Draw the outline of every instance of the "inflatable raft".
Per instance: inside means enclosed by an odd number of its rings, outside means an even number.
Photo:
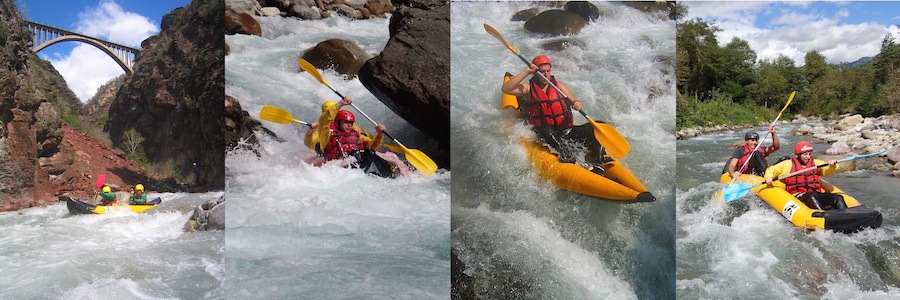
[[[136,213],[142,213],[152,208],[161,203],[161,199],[157,197],[157,198],[146,201],[149,203],[145,205],[119,205],[105,206],[95,205],[70,197],[62,196],[60,200],[65,200],[69,213],[74,215],[83,214],[103,214],[114,211],[130,211]]]
[[[801,201],[786,191],[784,183],[775,180],[773,188],[762,185],[755,186],[752,191],[793,224],[798,227],[814,230],[831,230],[844,233],[851,233],[868,228],[876,228],[882,225],[882,216],[879,212],[865,206],[856,199],[834,186],[834,193],[842,195],[848,208],[841,210],[822,210],[809,208]],[[742,174],[738,180],[739,182],[758,183],[766,181],[763,177],[750,174]],[[732,177],[726,173],[719,178],[721,183],[731,183]],[[823,180],[823,185],[828,183]]]
[[[613,160],[605,165],[606,170],[602,176],[576,164],[560,162],[555,154],[542,144],[532,140],[525,139],[520,142],[525,149],[529,159],[542,177],[550,181],[559,188],[573,192],[590,196],[627,203],[638,202],[651,202],[657,200],[632,173],[618,160]],[[518,100],[515,96],[503,93],[501,101],[501,109],[512,109],[518,111]],[[508,73],[504,77],[504,83],[513,76]]]

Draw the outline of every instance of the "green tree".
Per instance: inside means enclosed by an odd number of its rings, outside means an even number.
[[[802,74],[811,85],[813,84],[821,78],[828,74],[837,72],[836,67],[828,64],[825,57],[817,51],[814,50],[807,53],[804,58],[805,64],[801,69]]]

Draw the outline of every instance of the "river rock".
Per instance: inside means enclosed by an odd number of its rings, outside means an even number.
[[[837,172],[840,173],[852,171],[856,170],[857,166],[856,161],[852,160],[847,162],[841,162],[837,164]],[[825,155],[820,155],[814,158],[820,160],[821,160],[826,162],[832,160],[836,161],[841,159],[845,157],[844,155]]]
[[[886,153],[886,154],[888,161],[892,163],[896,163],[900,162],[900,147],[895,147],[891,150],[887,152]]]
[[[231,11],[225,13],[225,20],[224,22],[225,34],[231,35],[236,34],[244,34],[261,36],[261,28],[258,22],[250,15],[246,13],[238,13]]]
[[[281,11],[279,8],[275,7],[262,7],[258,13],[258,15],[263,16],[276,17],[281,16]]]
[[[839,122],[849,127],[854,127],[860,123],[861,123],[865,120],[864,119],[861,115],[857,114],[844,118]]]
[[[302,53],[301,57],[309,62],[318,69],[333,69],[339,73],[347,75],[351,78],[355,78],[360,68],[370,57],[367,53],[354,43],[349,41],[338,39],[329,39],[318,44]]]
[[[900,170],[900,162],[896,162],[898,163],[894,163],[894,165],[892,167],[893,170]]]
[[[567,49],[573,46],[584,49],[586,47],[586,43],[578,39],[570,38],[561,38],[563,39],[558,39],[546,42],[542,44],[541,48],[545,50],[560,51]]]
[[[528,31],[536,33],[555,35],[572,35],[577,33],[585,26],[587,21],[579,15],[572,12],[561,10],[547,10],[530,19],[525,23],[524,28]]]
[[[238,13],[258,14],[262,8],[258,2],[254,0],[225,0],[225,6],[230,10],[232,10]]]
[[[900,170],[896,170],[892,172],[891,175],[895,177],[900,177]]]
[[[387,13],[394,12],[395,8],[390,0],[370,0],[366,2],[365,7],[373,16],[377,16],[382,17]]]
[[[867,139],[869,139],[874,140],[879,138],[880,134],[877,133],[871,130],[864,130],[861,132],[861,136]]]
[[[511,19],[511,21],[527,21],[527,20],[536,16],[540,13],[540,8],[538,7],[533,7],[528,9],[519,11],[514,14]]]
[[[823,126],[820,125],[815,127],[811,130],[810,129],[810,133],[814,135],[821,135],[827,133],[828,129]]]
[[[851,150],[850,146],[843,142],[837,142],[833,144],[832,144],[830,148],[824,152],[828,155],[844,155],[850,152]]]
[[[869,145],[865,147],[865,152],[868,153],[873,153],[885,150],[884,148],[878,145]]]
[[[414,0],[399,6],[392,15],[389,28],[390,38],[383,51],[377,56],[369,60],[360,68],[358,76],[361,83],[383,103],[409,123],[439,142],[438,148],[432,151],[441,152],[433,157],[431,152],[421,149],[434,159],[440,167],[449,168],[450,131],[448,126],[450,117],[450,95],[449,91],[450,77],[449,2],[432,0]],[[406,144],[408,148],[415,145]]]
[[[258,121],[251,117],[247,111],[243,110],[238,100],[230,96],[226,96],[225,99],[225,150],[230,151],[241,147],[241,149],[256,151],[259,141],[257,136],[257,132],[263,133],[272,137],[278,139],[275,133],[266,128]]]
[[[183,229],[187,232],[211,230],[225,230],[225,198],[223,196],[218,199],[209,200],[195,208],[192,215],[185,225]]]
[[[811,126],[804,124],[805,125],[801,125],[797,130],[797,132],[801,134],[806,134],[810,132],[813,128]]]
[[[569,1],[564,5],[564,10],[577,14],[582,17],[587,21],[596,21],[601,15],[601,11],[594,5],[586,1]]]

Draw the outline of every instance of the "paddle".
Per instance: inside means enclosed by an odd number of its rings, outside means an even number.
[[[738,173],[741,173],[751,160],[752,156],[756,153],[758,149],[764,140],[769,136],[770,132],[767,131],[765,136],[760,140],[758,141],[756,146],[750,154],[750,155],[738,171]],[[796,92],[793,90],[783,108],[779,113],[776,118],[771,124],[770,126],[774,126],[775,124],[780,118],[782,114],[786,109],[791,102],[794,97]],[[732,178],[732,183],[735,182],[736,178]]]
[[[722,195],[725,201],[728,202],[736,200],[746,195],[749,191],[758,186],[766,184],[764,180],[763,182],[756,184],[736,183],[730,184],[723,188]],[[828,162],[818,165],[779,176],[776,180],[780,180],[819,168],[828,166]],[[874,156],[888,151],[888,149],[868,154],[849,156],[840,160],[836,161],[836,163],[844,162]]]
[[[306,122],[298,120],[292,117],[290,113],[283,109],[277,107],[265,105],[260,112],[260,118],[268,121],[281,124],[298,123],[308,126],[310,126],[310,124]]]
[[[405,146],[399,141],[386,132],[383,133],[393,140],[400,148],[394,148],[405,154],[405,157],[409,163],[413,165],[418,171],[428,176],[433,175],[437,169],[436,163],[422,152],[416,149],[410,149]],[[341,98],[346,98],[327,83],[315,67],[302,58],[298,60],[299,67],[312,75],[315,79],[330,89]],[[375,121],[362,111],[358,107],[351,103],[351,106],[359,112],[372,123],[378,125]]]
[[[594,129],[594,135],[598,142],[606,148],[608,154],[616,158],[621,158],[627,155],[630,150],[630,145],[618,131],[613,127],[605,123],[596,121],[590,117],[582,110],[576,110],[587,119]],[[510,44],[506,40],[496,29],[485,23],[483,24],[486,31],[505,45],[514,54],[528,66],[532,64],[527,60]],[[553,87],[561,95],[566,96],[559,88],[540,72],[535,72]],[[566,97],[570,104],[574,105],[570,99]]]
[[[99,190],[105,183],[106,178],[105,174],[99,174],[96,183],[96,188]]]

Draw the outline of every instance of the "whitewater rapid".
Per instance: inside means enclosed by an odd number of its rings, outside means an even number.
[[[222,231],[183,232],[183,227],[192,214],[193,207],[222,196],[222,191],[200,194],[174,193],[152,194],[161,198],[163,203],[142,214],[127,212],[117,212],[101,215],[70,215],[63,201],[47,207],[32,208],[11,212],[0,212],[0,260],[0,299],[218,299],[225,298],[224,277],[224,235]]]
[[[674,23],[626,7],[604,2],[593,3],[606,13],[598,22],[590,23],[577,34],[567,37],[584,43],[584,47],[574,47],[561,51],[539,50],[540,44],[557,38],[528,34],[521,23],[508,21],[515,12],[532,7],[533,3],[486,3],[454,2],[451,11],[451,108],[452,163],[455,170],[452,201],[453,253],[466,268],[453,274],[458,290],[490,298],[505,297],[578,299],[597,298],[674,298],[674,192],[672,188],[675,175],[674,110],[674,73],[664,61],[675,58]],[[514,124],[512,113],[499,111],[500,85],[504,72],[519,73],[525,65],[482,27],[487,22],[528,59],[540,53],[547,54],[553,61],[553,74],[567,84],[590,116],[614,125],[631,143],[631,152],[623,161],[657,198],[656,202],[624,205],[560,190],[538,177],[517,141],[521,136],[533,136],[525,125]],[[576,124],[585,123],[584,119],[576,114]]]
[[[440,171],[430,178],[413,171],[410,176],[391,180],[367,175],[358,170],[342,168],[334,163],[315,168],[303,161],[315,154],[304,146],[302,138],[307,128],[300,125],[282,125],[263,121],[263,125],[275,132],[283,142],[263,137],[257,152],[233,151],[226,156],[226,184],[229,201],[226,237],[226,284],[229,298],[292,298],[302,294],[304,298],[447,298],[450,284],[450,172]],[[373,56],[381,51],[388,39],[388,19],[350,20],[339,16],[322,20],[306,21],[284,18],[257,18],[262,28],[263,37],[243,35],[225,36],[231,52],[226,58],[226,94],[234,97],[256,119],[263,104],[285,108],[297,119],[316,123],[322,102],[338,100],[337,96],[307,73],[300,73],[297,61],[301,52],[327,39],[338,38],[351,41]],[[357,79],[349,79],[330,70],[320,70],[326,81],[339,92],[354,99],[354,103],[375,120],[384,123],[391,134],[412,149],[425,140],[424,135],[395,114],[367,91]],[[358,125],[372,132],[374,126],[357,114]]]

